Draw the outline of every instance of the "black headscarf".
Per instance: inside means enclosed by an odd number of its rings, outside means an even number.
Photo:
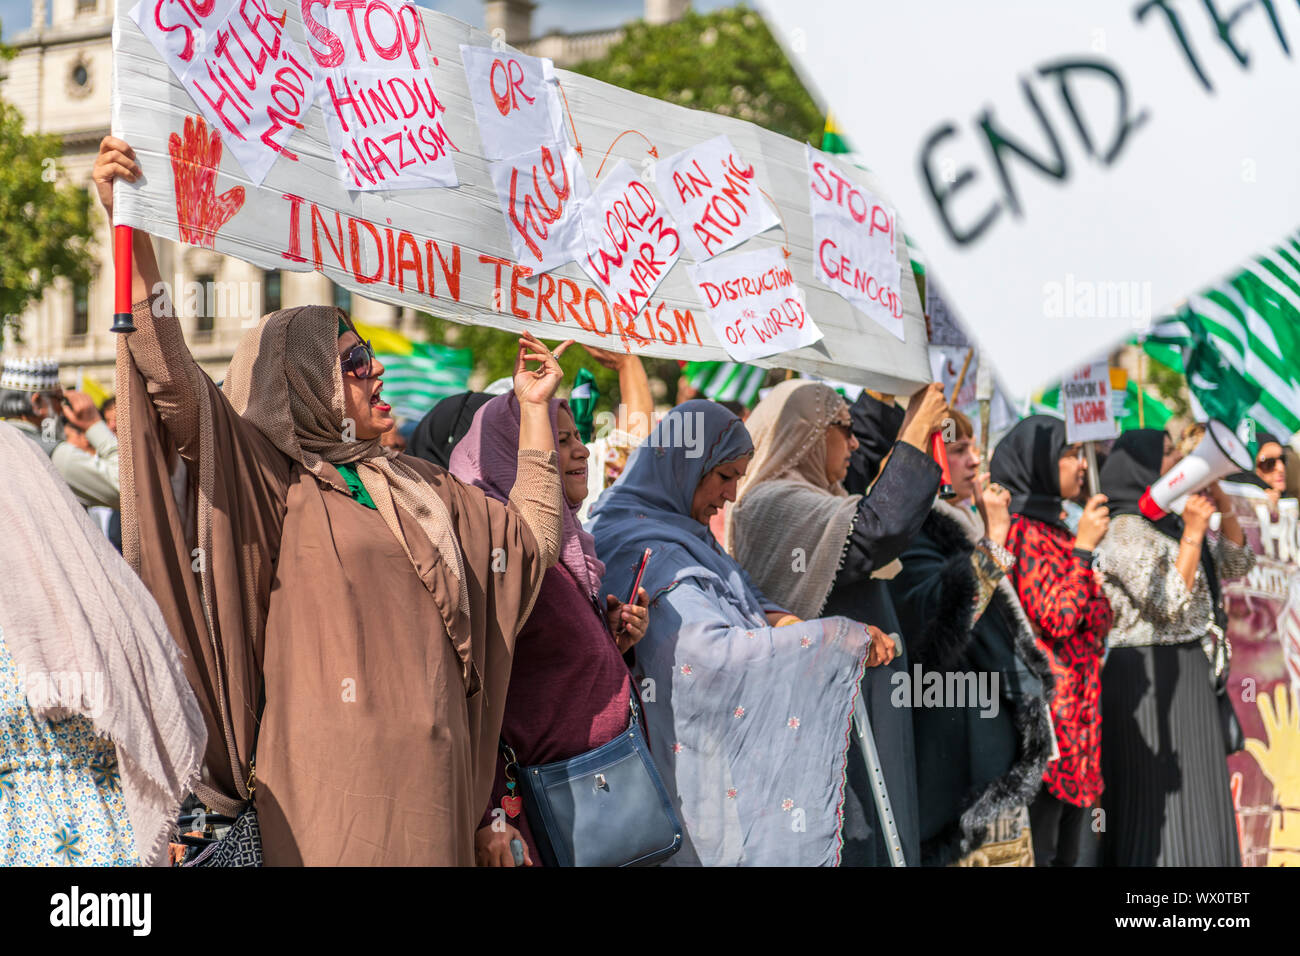
[[[489,393],[465,392],[443,398],[421,420],[412,432],[408,446],[408,454],[430,461],[446,469],[453,449],[469,430],[476,412],[493,397]]]
[[[1060,454],[1067,445],[1065,422],[1049,415],[1035,415],[1022,420],[997,444],[990,465],[990,479],[1011,492],[1010,511],[1069,531],[1061,516],[1062,507],[1059,472]]]
[[[850,408],[852,430],[859,443],[859,448],[852,453],[848,472],[842,484],[850,494],[864,494],[879,472],[883,460],[894,444],[905,416],[904,410],[896,405],[889,405],[874,398],[864,390]]]
[[[1111,516],[1124,514],[1137,515],[1150,522],[1161,533],[1177,541],[1181,539],[1184,528],[1183,519],[1172,512],[1153,522],[1141,513],[1138,502],[1142,495],[1162,475],[1161,466],[1164,454],[1165,431],[1158,429],[1139,429],[1126,432],[1116,441],[1100,474],[1101,491],[1107,496]],[[1217,569],[1207,540],[1202,544],[1200,561],[1210,593],[1216,619],[1222,627],[1225,623],[1220,597],[1221,593]]]

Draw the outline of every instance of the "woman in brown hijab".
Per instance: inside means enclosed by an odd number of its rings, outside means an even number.
[[[119,338],[117,374],[125,555],[151,589],[186,656],[187,674],[204,710],[209,740],[199,798],[220,813],[239,814],[254,797],[267,865],[473,865],[473,833],[489,796],[515,637],[561,544],[561,499],[548,405],[563,374],[552,354],[532,336],[522,337],[514,388],[522,409],[516,481],[505,504],[457,481],[441,468],[382,447],[379,437],[395,424],[381,395],[383,369],[338,309],[315,306],[272,312],[242,338],[221,390],[194,363],[166,297],[147,234],[135,232],[134,333]],[[130,146],[109,136],[102,143],[93,178],[111,220],[113,179],[135,180],[141,174]],[[187,477],[174,480],[176,456],[183,460]]]

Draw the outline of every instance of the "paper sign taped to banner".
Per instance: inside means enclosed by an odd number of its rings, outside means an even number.
[[[316,97],[317,76],[305,52],[285,33],[283,17],[276,17],[256,0],[210,0],[205,4],[184,4],[170,0],[141,0],[129,13],[197,105],[213,129],[222,131],[228,146],[255,186],[261,183],[277,159],[298,160],[287,144],[295,129],[300,128]]]
[[[780,226],[744,240],[727,255],[772,248],[783,254],[823,337],[813,346],[756,360],[762,366],[780,365],[897,394],[911,393],[929,378],[916,284],[905,281],[903,307],[909,341],[901,342],[814,280],[807,167],[803,144],[732,117],[694,111],[561,70],[563,134],[572,145],[529,143],[531,164],[486,156],[461,46],[518,54],[453,17],[384,0],[285,3],[281,0],[242,0],[230,10],[246,43],[240,9],[263,30],[253,11],[270,10],[284,44],[295,43],[319,82],[302,90],[311,103],[287,144],[258,183],[234,152],[240,139],[202,113],[200,103],[121,4],[114,25],[112,133],[134,147],[145,173],[139,182],[115,184],[114,221],[172,240],[194,243],[265,269],[321,273],[286,285],[286,305],[330,300],[332,284],[368,300],[516,333],[527,329],[548,343],[569,338],[627,354],[685,361],[729,361],[685,267],[676,263],[682,236],[652,182],[652,162],[722,136],[754,171]],[[549,249],[547,240],[573,226],[565,214],[583,200],[582,179],[590,183],[594,233],[585,226],[578,259],[547,269],[571,251],[572,233]],[[438,169],[450,162],[458,186],[437,189],[389,188],[421,164],[417,145]],[[326,121],[341,110],[356,171],[343,180]],[[383,159],[364,140],[394,117],[406,126],[438,116],[430,132],[375,141]],[[516,225],[502,199],[500,170],[516,171]],[[880,196],[881,186],[868,171],[847,172],[862,187]],[[162,22],[172,27],[185,8],[171,0]],[[357,96],[363,68],[382,78]],[[530,90],[525,58],[525,80],[511,85],[518,95]],[[416,63],[429,80],[411,86]],[[178,44],[184,32],[175,28],[163,38]],[[559,208],[567,176],[571,194]],[[218,281],[230,266],[218,259]],[[354,83],[341,86],[338,69]]]
[[[1114,408],[1110,395],[1110,376],[1107,362],[1091,363],[1062,380],[1061,391],[1066,424],[1067,441],[1071,444],[1090,441],[1105,441],[1119,437],[1119,428],[1114,415]]]
[[[565,143],[561,146],[539,146],[521,155],[492,163],[490,171],[507,223],[507,231],[519,265],[531,268],[534,274],[552,270],[583,255],[586,249],[580,208],[591,196],[585,173],[574,150]]]
[[[808,146],[807,153],[813,232],[815,273],[820,281],[901,340],[904,336],[903,310],[897,249],[897,216],[868,190],[856,183],[828,155]]]
[[[725,135],[703,142],[657,163],[654,168],[656,185],[675,221],[686,248],[697,262],[701,262],[779,224],[779,219],[759,192],[753,166],[744,161]]]
[[[727,354],[735,361],[745,362],[813,344],[822,338],[822,334],[808,314],[803,293],[796,283],[782,250],[776,246],[751,252],[744,252],[713,259],[688,267],[693,282],[709,313],[710,321]]]
[[[361,16],[356,13],[360,3],[328,6],[327,24],[317,38],[327,44],[331,53],[324,55],[313,46],[312,53],[324,73],[320,101],[340,177],[348,190],[364,191],[455,186],[459,183],[451,153],[458,148],[441,120],[446,108],[439,98],[427,65],[424,29],[417,7],[408,1],[390,4],[381,0],[370,0]]]
[[[625,318],[635,317],[647,304],[652,294],[680,257],[681,240],[665,208],[651,187],[636,177],[628,163],[620,161],[605,177],[582,208],[582,225],[588,248],[579,261],[580,266],[602,290],[615,313]]]
[[[1300,35],[1300,5],[1179,0],[1094,0],[1084,3],[1000,0],[995,23],[985,5],[958,0],[915,3],[836,0],[808,0],[760,0],[759,7],[810,90],[884,185],[964,321],[1016,394],[1024,395],[1067,374],[1080,356],[1105,353],[1153,317],[1134,303],[1152,302],[1156,318],[1293,233],[1300,218],[1300,124],[1278,121],[1277,103],[1294,102],[1299,83],[1295,45]],[[1089,287],[1087,314],[1069,317],[1051,305],[1071,276],[1076,288]],[[1264,277],[1280,296],[1290,295],[1288,280]]]
[[[499,51],[492,48],[462,45],[460,49],[485,157],[492,159],[507,159],[543,145],[553,146],[565,143],[562,127],[563,117],[550,60],[530,56],[506,49]]]

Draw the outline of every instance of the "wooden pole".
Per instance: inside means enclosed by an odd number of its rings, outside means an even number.
[[[950,397],[948,401],[950,406],[955,403],[963,385],[966,374],[974,353],[974,348],[970,347],[967,352],[963,364],[957,377]]]

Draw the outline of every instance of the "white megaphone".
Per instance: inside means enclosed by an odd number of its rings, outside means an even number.
[[[1215,419],[1207,423],[1206,433],[1196,448],[1144,492],[1139,501],[1139,509],[1143,515],[1155,522],[1174,509],[1174,505],[1178,499],[1197,492],[1219,479],[1235,472],[1252,470],[1253,461],[1247,448],[1227,426]]]

